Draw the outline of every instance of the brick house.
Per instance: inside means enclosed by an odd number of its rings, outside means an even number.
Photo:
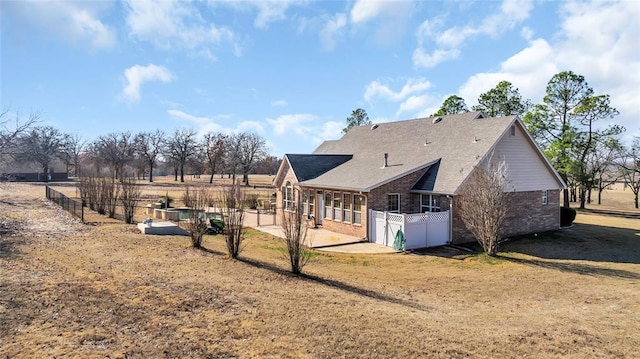
[[[565,184],[531,137],[518,116],[487,118],[479,111],[460,114],[353,127],[339,140],[323,142],[312,154],[286,154],[274,180],[279,211],[286,210],[300,202],[306,215],[317,225],[329,230],[364,238],[371,237],[374,223],[370,210],[388,213],[421,213],[448,212],[448,242],[458,243],[473,240],[459,216],[457,195],[465,185],[465,180],[475,168],[491,161],[503,161],[507,164],[511,196],[518,209],[509,214],[504,229],[505,236],[555,230],[560,227],[560,191]]]

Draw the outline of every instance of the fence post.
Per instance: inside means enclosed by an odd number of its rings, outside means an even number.
[[[259,228],[260,224],[260,210],[258,207],[257,212],[257,225]]]

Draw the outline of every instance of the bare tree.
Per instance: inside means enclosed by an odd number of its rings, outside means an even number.
[[[142,191],[137,185],[133,178],[127,178],[123,179],[120,185],[121,189],[120,194],[120,201],[123,207],[123,212],[125,223],[130,224],[134,223],[134,215],[137,201],[141,196]]]
[[[506,177],[507,171],[505,162],[493,163],[488,160],[486,165],[476,167],[472,172],[459,195],[460,205],[460,216],[468,229],[474,236],[487,254],[494,257],[502,240],[501,236],[502,226],[508,212],[509,205],[507,188],[509,184]]]
[[[206,153],[208,162],[209,169],[211,174],[210,178],[209,183],[212,184],[216,170],[221,170],[224,159],[225,154],[228,141],[228,137],[220,133],[210,133],[205,134],[203,141],[203,148]]]
[[[247,186],[249,186],[248,174],[252,170],[254,165],[260,160],[266,156],[266,144],[265,139],[257,134],[249,132],[244,132],[237,135],[236,141],[238,141],[237,148],[238,148],[237,157],[237,162],[243,174],[243,183]]]
[[[62,154],[65,142],[65,137],[59,130],[50,126],[34,127],[30,132],[18,139],[17,152],[16,156],[22,161],[29,162],[34,162],[41,166],[43,173],[43,181],[48,183],[51,163]]]
[[[142,132],[137,134],[134,138],[133,142],[135,151],[138,155],[138,156],[144,160],[149,169],[149,182],[153,182],[153,168],[157,165],[157,161],[164,147],[164,139],[165,135],[163,131],[157,130],[154,132]]]
[[[12,121],[10,118],[10,109],[6,108],[0,114],[0,155],[5,155],[11,146],[15,145],[15,141],[25,133],[39,121],[40,115],[37,113],[31,112],[27,118],[22,118],[19,113],[15,113],[15,117]]]
[[[223,208],[224,234],[229,258],[236,259],[241,251],[241,245],[245,235],[243,223],[244,217],[244,195],[242,192],[238,183],[234,183],[223,191],[221,195],[223,202]]]
[[[622,177],[630,188],[634,195],[634,205],[637,210],[639,207],[640,181],[640,137],[636,137],[633,142],[632,146],[627,150],[623,151],[617,163],[618,167],[621,169]]]
[[[301,274],[303,268],[311,257],[311,253],[304,245],[307,235],[307,230],[308,228],[305,222],[302,207],[302,205],[299,200],[294,206],[288,210],[282,210],[281,225],[284,235],[283,241],[287,247],[287,252],[291,268],[291,272],[295,274]]]
[[[134,149],[131,132],[120,132],[118,133],[111,133],[106,135],[100,136],[96,142],[95,150],[97,151],[97,155],[111,167],[112,173],[116,179],[122,179],[124,176],[124,167],[133,160],[134,154]]]
[[[66,134],[65,136],[63,152],[67,165],[73,166],[74,172],[74,177],[81,177],[81,162],[82,156],[85,151],[87,147],[87,141],[79,134]]]
[[[196,138],[196,131],[191,129],[177,129],[172,136],[167,140],[166,149],[166,153],[170,159],[175,161],[180,172],[180,182],[184,182],[184,174],[187,161],[199,148]]]
[[[189,186],[187,186],[183,195],[183,200],[186,205],[190,207],[188,220],[184,224],[185,228],[190,235],[192,246],[195,248],[201,248],[204,235],[206,232],[208,225],[208,220],[206,216],[206,210],[210,205],[213,199],[211,193],[205,187],[201,187],[194,189]]]

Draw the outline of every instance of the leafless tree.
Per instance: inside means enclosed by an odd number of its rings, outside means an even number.
[[[622,177],[630,188],[634,195],[634,205],[637,210],[639,207],[640,181],[640,137],[635,137],[632,146],[628,149],[622,152],[617,164],[621,171]]]
[[[238,183],[234,183],[234,184],[224,189],[221,195],[223,202],[223,209],[222,207],[224,226],[224,234],[229,257],[234,259],[237,258],[241,250],[241,246],[245,233],[243,224],[244,216],[244,195]]]
[[[130,224],[134,223],[134,215],[137,201],[141,196],[141,190],[138,186],[133,178],[129,177],[130,178],[123,179],[120,185],[121,189],[120,194],[120,201],[123,207],[123,212],[125,223]]]
[[[206,153],[208,162],[209,169],[211,174],[209,182],[212,185],[216,170],[221,170],[228,144],[228,137],[220,133],[210,133],[205,134],[203,141],[203,148]]]
[[[63,155],[64,159],[67,163],[68,166],[72,166],[74,170],[74,175],[76,178],[81,177],[81,162],[82,156],[85,151],[87,147],[87,141],[79,134],[66,134],[64,142]]]
[[[487,160],[487,164],[476,167],[464,184],[463,188],[459,194],[460,215],[467,228],[471,232],[488,255],[495,256],[502,241],[502,225],[509,211],[509,196],[508,189],[509,183],[506,176],[507,170],[505,162],[493,163]]]
[[[13,121],[10,117],[10,108],[5,108],[0,114],[0,155],[5,155],[11,146],[15,145],[15,141],[24,134],[38,122],[40,118],[40,114],[32,112],[26,118],[22,118],[18,112],[14,115]]]
[[[202,147],[198,147],[198,150],[194,152],[194,153],[187,161],[187,165],[189,169],[191,174],[196,178],[200,178],[201,175],[205,173],[205,168],[206,170],[208,160],[207,159],[207,154],[204,152]]]
[[[155,132],[142,132],[136,135],[133,142],[135,151],[140,158],[144,160],[149,169],[149,182],[153,182],[153,168],[157,165],[157,161],[164,147],[165,136],[164,132],[160,130],[156,130]]]
[[[134,149],[131,132],[124,132],[114,133],[116,132],[101,136],[100,135],[95,144],[95,150],[97,151],[97,155],[111,167],[111,171],[115,178],[120,179],[124,178],[124,167],[133,160],[134,154]]]
[[[166,154],[169,159],[175,161],[180,172],[180,182],[184,182],[184,174],[187,161],[199,148],[196,136],[196,131],[191,129],[177,129],[167,141],[166,146]]]
[[[43,181],[48,183],[48,178],[50,166],[53,161],[61,156],[65,143],[65,136],[57,129],[50,126],[45,126],[41,127],[35,127],[26,134],[18,139],[17,152],[16,156],[22,161],[27,162],[32,162],[37,163],[41,167],[44,176]]]
[[[190,207],[188,220],[184,222],[184,226],[190,236],[192,245],[195,248],[201,248],[204,235],[208,226],[208,220],[206,216],[206,210],[211,204],[212,200],[212,196],[209,190],[204,187],[193,188],[187,186],[183,195],[183,200],[186,205]]]
[[[237,141],[239,141],[238,147],[237,160],[243,175],[243,183],[247,186],[249,186],[249,180],[248,175],[255,164],[266,156],[266,143],[264,138],[255,133],[247,132],[239,133]]]
[[[291,272],[295,274],[300,274],[303,268],[310,258],[311,253],[304,245],[307,235],[307,226],[303,214],[302,205],[299,200],[290,210],[282,210],[281,225],[284,235],[283,241],[284,241],[287,248],[287,252],[291,268]]]
[[[119,197],[119,192],[120,188],[117,185],[113,177],[109,178],[104,177],[100,179],[100,185],[102,196],[102,198],[107,215],[111,218],[115,218],[116,210],[117,205]],[[125,179],[121,177],[121,182]]]

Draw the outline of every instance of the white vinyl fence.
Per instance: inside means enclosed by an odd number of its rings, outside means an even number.
[[[450,211],[410,214],[401,214],[369,210],[369,238],[370,242],[381,244],[406,250],[444,245],[448,243],[449,239],[450,223]],[[404,248],[399,248],[398,245],[404,239]]]

